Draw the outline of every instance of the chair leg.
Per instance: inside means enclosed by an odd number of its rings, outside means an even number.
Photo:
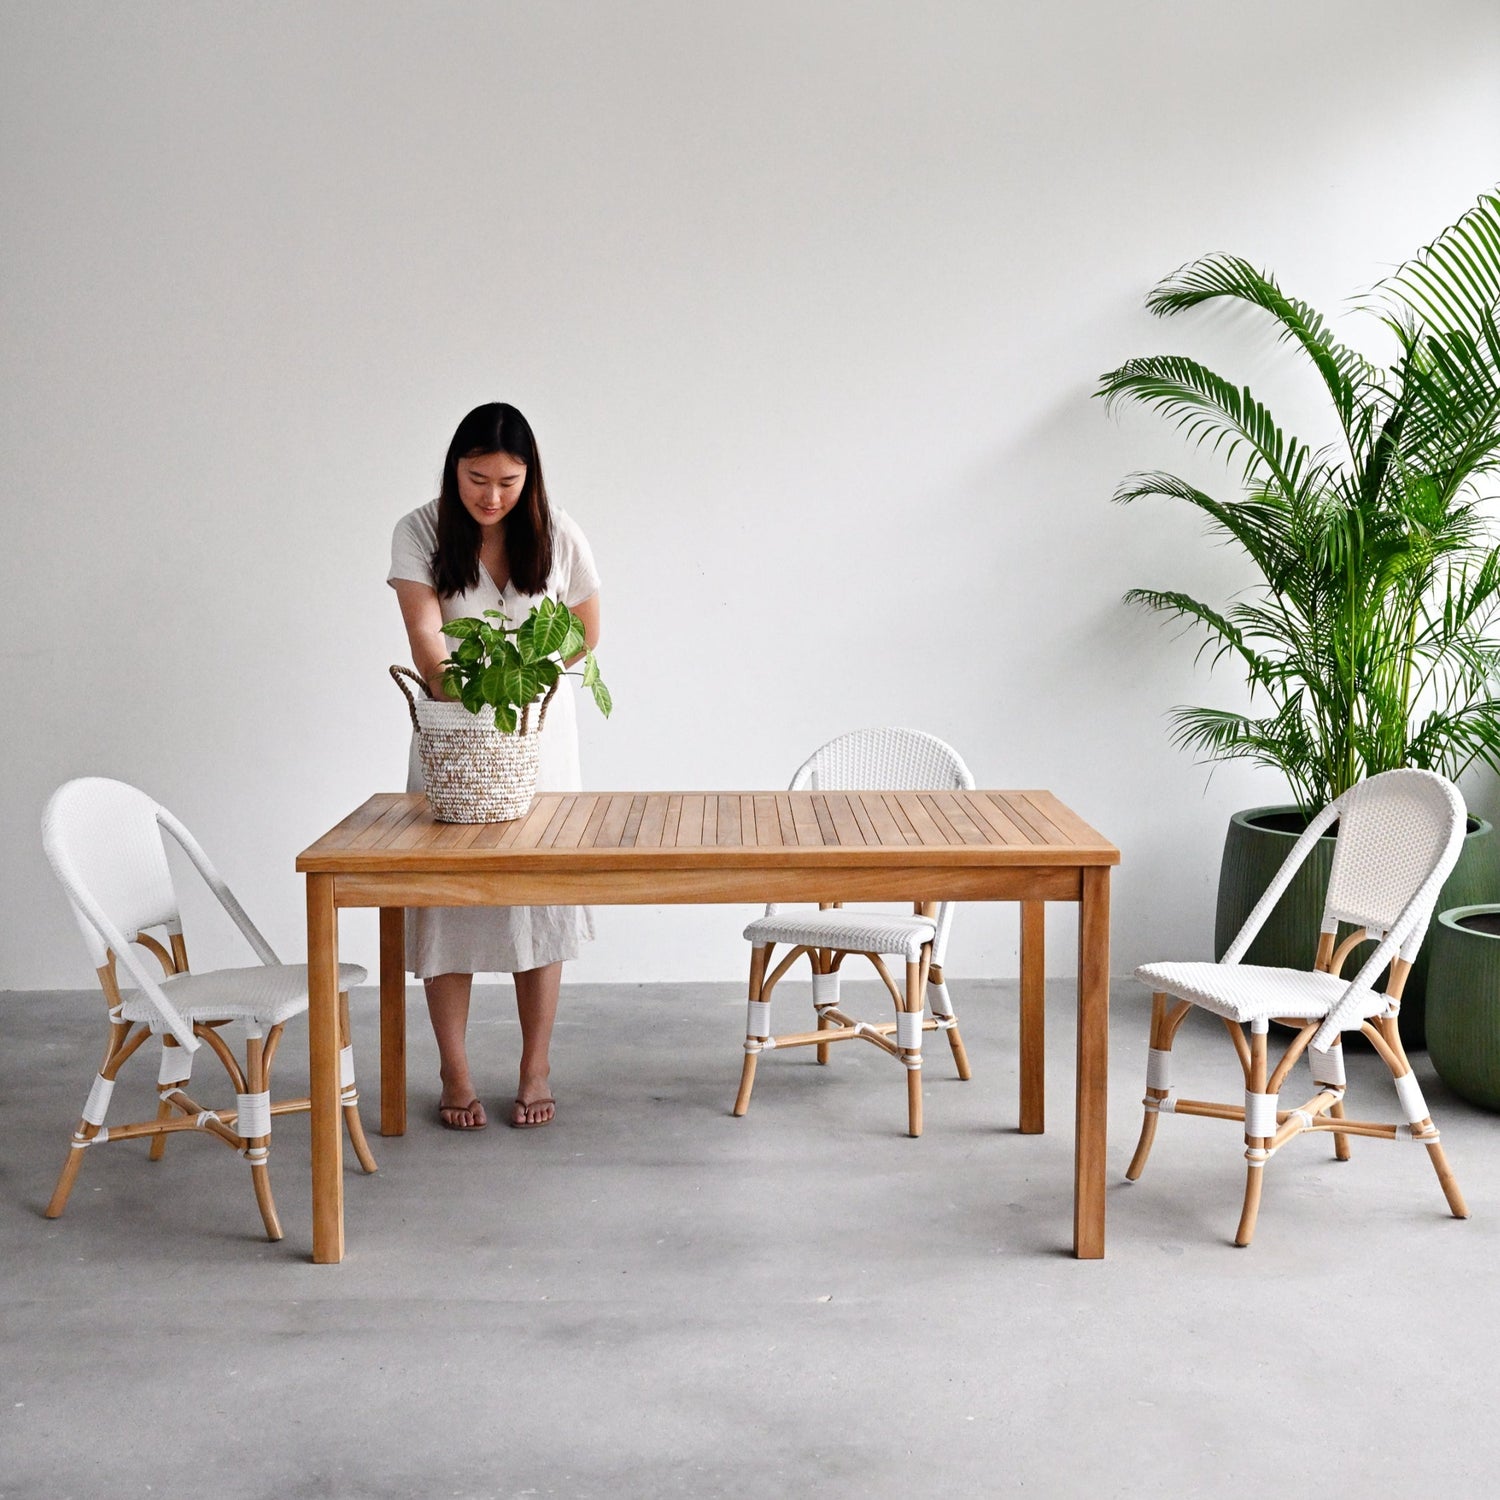
[[[268,1081],[264,1058],[264,1040],[259,1030],[252,1030],[247,1041],[246,1092],[239,1100],[240,1111],[236,1120],[236,1131],[244,1139],[244,1153],[250,1165],[257,1202],[269,1241],[279,1241],[283,1235],[269,1180],[270,1114]],[[258,1119],[252,1111],[263,1111]]]
[[[92,1138],[95,1129],[81,1119],[73,1135],[74,1144],[70,1150],[46,1209],[45,1218],[56,1219],[62,1215],[80,1169],[86,1149],[85,1142]]]
[[[117,1070],[147,1036],[144,1028],[128,1046],[129,1024],[112,1023],[105,1059],[91,1086],[83,1111],[72,1135],[68,1157],[64,1164],[45,1212],[45,1218],[54,1219],[62,1215],[80,1170],[83,1156],[104,1125]]]
[[[972,1071],[940,966],[930,965],[928,974],[927,997],[932,1014],[939,1024],[939,1028],[946,1031],[958,1076],[961,1081],[971,1081]]]
[[[898,1041],[902,1061],[906,1069],[908,1105],[908,1133],[911,1138],[920,1137],[923,1128],[922,1063],[921,1048],[926,964],[920,960],[906,962],[906,1006],[898,1015]]]
[[[1264,1176],[1264,1162],[1248,1164],[1247,1181],[1242,1213],[1235,1239],[1235,1245],[1242,1248],[1250,1246],[1256,1226]]]
[[[1170,1092],[1170,1052],[1172,1037],[1167,1030],[1167,994],[1159,992],[1153,995],[1149,1048],[1146,1099],[1155,1102],[1167,1098]],[[1144,1170],[1154,1139],[1159,1118],[1159,1112],[1148,1103],[1145,1107],[1142,1128],[1135,1152],[1125,1174],[1128,1181],[1137,1181]]]
[[[1334,1149],[1335,1159],[1341,1161],[1351,1160],[1350,1137],[1346,1134],[1334,1132]],[[1340,1101],[1330,1106],[1329,1113],[1331,1118],[1341,1120],[1345,1117],[1344,1104]]]
[[[367,1141],[358,1107],[359,1096],[355,1079],[348,996],[347,992],[340,992],[339,1005],[341,1052],[341,1099],[344,1119],[351,1145],[362,1169],[367,1175],[377,1172],[377,1164]]]
[[[1392,1018],[1380,1018],[1375,1023],[1387,1046],[1376,1048],[1391,1071],[1397,1092],[1413,1134],[1419,1136],[1437,1133],[1401,1042],[1396,1021]],[[1466,1219],[1471,1215],[1441,1146],[1435,1138],[1426,1147],[1451,1213],[1456,1218]]]
[[[1247,1167],[1247,1180],[1242,1212],[1234,1243],[1240,1247],[1248,1247],[1254,1235],[1262,1191],[1267,1152],[1275,1132],[1275,1099],[1270,1104],[1270,1135],[1252,1134],[1252,1130],[1264,1123],[1251,1119],[1252,1097],[1264,1100],[1267,1081],[1268,1022],[1256,1021],[1251,1023],[1250,1051],[1251,1063],[1247,1078],[1245,1136]]]
[[[830,1018],[829,1012],[837,1010],[840,999],[840,975],[835,963],[835,953],[829,949],[809,949],[809,957],[813,970],[812,978],[813,1002],[817,1017],[817,1031],[835,1029],[837,1023]],[[815,1048],[816,1062],[826,1066],[830,1055],[830,1043],[820,1043]]]
[[[733,1116],[742,1117],[747,1111],[754,1083],[758,1056],[764,1042],[770,1037],[769,1016],[769,1004],[762,1004],[762,988],[772,945],[766,944],[752,948],[747,1009],[747,1024],[741,1080],[733,1111]]]
[[[167,1137],[166,1133],[160,1133],[153,1137],[148,1154],[148,1159],[153,1162],[163,1160]],[[171,1105],[166,1099],[160,1098],[158,1104],[156,1118],[157,1123],[165,1122],[175,1113]]]
[[[159,1099],[157,1117],[158,1123],[166,1121],[176,1113],[168,1097],[162,1091],[169,1088],[184,1088],[191,1076],[191,1055],[181,1048],[175,1037],[168,1034],[163,1036],[163,1051],[159,1070],[158,1085]],[[154,1137],[148,1154],[151,1161],[159,1161],[164,1157],[168,1134],[162,1132]]]

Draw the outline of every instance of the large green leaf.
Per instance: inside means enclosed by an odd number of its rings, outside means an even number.
[[[612,697],[599,672],[597,662],[592,651],[586,651],[582,682],[591,692],[597,706],[606,718],[610,715],[612,708]]]
[[[534,611],[518,629],[516,643],[523,659],[529,662],[557,653],[567,640],[573,617],[565,605],[556,600],[545,598],[536,606]]]

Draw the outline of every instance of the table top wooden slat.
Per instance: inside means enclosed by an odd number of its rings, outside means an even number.
[[[717,846],[739,846],[742,840],[740,800],[737,795],[721,795],[717,796],[718,814],[716,841]]]
[[[585,832],[591,821],[595,806],[599,799],[597,794],[581,794],[575,800],[569,813],[554,839],[552,848],[578,848],[582,842]]]
[[[620,848],[635,848],[646,807],[647,797],[643,794],[633,795],[620,840]]]
[[[396,802],[383,810],[378,817],[354,834],[349,847],[380,848],[393,836],[399,833],[401,829],[420,815],[422,811],[421,803],[406,803]]]
[[[1022,795],[1007,793],[992,794],[992,800],[1003,805],[1013,821],[1025,831],[1029,839],[1045,842],[1056,840],[1066,841],[1067,836],[1058,829],[1030,802]]]
[[[1001,842],[1022,845],[1030,843],[1022,831],[989,794],[977,791],[963,793],[966,804],[982,825],[988,827]]]
[[[871,795],[859,799],[876,835],[870,842],[886,846],[904,846],[907,842],[907,835],[888,805],[885,795]]]
[[[697,847],[703,844],[704,813],[706,796],[700,793],[683,794],[681,815],[679,820],[677,836],[677,847]]]
[[[830,792],[823,794],[829,809],[839,844],[846,846],[864,846],[866,842],[864,835],[851,809],[849,795],[841,792]]]
[[[662,846],[668,799],[667,794],[649,794],[647,798],[636,840],[636,848],[658,848]]]
[[[599,848],[618,848],[629,816],[632,799],[629,794],[608,794],[606,813],[596,832],[592,847]]]
[[[953,830],[960,840],[967,844],[982,844],[990,842],[990,836],[970,814],[965,801],[962,797],[948,798],[941,807],[927,799],[923,799],[935,817],[941,816]]]
[[[769,847],[780,847],[784,844],[775,793],[757,794],[753,799],[755,819],[755,837],[757,845]]]
[[[595,847],[595,843],[611,803],[610,797],[605,793],[595,797],[595,804],[582,838],[581,842],[584,847]]]
[[[947,845],[952,841],[935,822],[915,792],[898,792],[891,794],[912,829],[918,845]]]
[[[372,824],[394,805],[399,803],[400,795],[391,793],[374,795],[338,823],[325,837],[338,842],[344,842],[354,837]]]
[[[823,837],[818,818],[811,799],[806,794],[788,798],[791,807],[793,822],[797,837],[796,844],[813,847],[823,843]]]
[[[1026,800],[1046,817],[1048,821],[1066,837],[1085,843],[1099,839],[1100,835],[1081,818],[1049,791],[1034,790],[1018,794],[1024,796]]]
[[[434,874],[503,869],[545,872],[711,868],[858,868],[900,860],[915,865],[1011,866],[1117,864],[1116,848],[1048,791],[979,791],[970,792],[836,791],[770,792],[542,793],[523,818],[499,824],[449,825],[433,821],[422,794],[377,793],[301,853],[296,864],[299,872],[365,873],[420,870]]]
[[[801,844],[790,797],[785,793],[778,793],[775,798],[779,823],[783,845],[795,847]]]

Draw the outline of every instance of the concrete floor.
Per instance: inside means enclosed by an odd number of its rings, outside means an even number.
[[[404,1139],[374,1140],[380,1174],[346,1177],[348,1257],[341,1267],[311,1266],[306,1116],[279,1125],[273,1164],[287,1240],[264,1243],[244,1167],[210,1141],[176,1138],[159,1166],[134,1142],[91,1153],[64,1220],[40,1217],[101,1041],[97,995],[4,995],[0,1079],[0,1276],[4,1289],[0,1496],[53,1499],[198,1493],[237,1497],[991,1496],[1225,1496],[1325,1484],[1351,1496],[1494,1493],[1500,1121],[1459,1105],[1416,1063],[1475,1218],[1451,1220],[1423,1151],[1359,1141],[1351,1164],[1332,1163],[1326,1137],[1297,1142],[1272,1164],[1256,1246],[1231,1248],[1244,1171],[1235,1126],[1167,1118],[1142,1183],[1121,1181],[1138,1126],[1147,1001],[1132,982],[1116,985],[1107,1260],[1071,1260],[1071,988],[1050,995],[1048,1134],[1016,1133],[1015,985],[954,982],[976,1078],[961,1086],[936,1048],[927,1071],[927,1134],[906,1139],[901,1071],[867,1046],[844,1046],[822,1070],[806,1051],[766,1057],[749,1117],[731,1119],[743,1013],[738,986],[578,987],[567,991],[553,1060],[559,1119],[547,1130],[450,1135],[433,1123],[435,1057],[418,999],[412,1004],[412,1128]],[[493,1112],[510,1093],[518,1038],[508,994],[492,990],[477,1004],[473,1051]],[[1206,1021],[1180,1036],[1181,1073],[1200,1095],[1234,1099],[1239,1075],[1221,1031]],[[1351,1060],[1351,1096],[1372,1116],[1394,1102],[1369,1054]],[[117,1118],[147,1115],[155,1067],[144,1058],[116,1095]],[[375,1078],[373,993],[355,996],[355,1024],[366,1080]],[[304,1085],[301,1031],[283,1051],[282,1092]]]

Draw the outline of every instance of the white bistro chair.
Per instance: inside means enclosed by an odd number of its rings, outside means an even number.
[[[44,811],[43,840],[48,860],[67,894],[108,1003],[109,1039],[45,1216],[61,1216],[87,1149],[109,1142],[150,1136],[150,1159],[160,1160],[168,1134],[197,1129],[220,1140],[246,1158],[268,1239],[282,1237],[267,1172],[273,1115],[310,1109],[308,1098],[271,1102],[269,1071],[286,1022],[308,1007],[307,966],[282,964],[189,832],[171,813],[134,787],[100,777],[69,781],[55,792]],[[258,965],[190,973],[179,907],[166,857],[163,830],[176,841],[254,950]],[[118,1074],[124,1063],[154,1034],[162,1039],[155,1120],[109,1126],[105,1121]],[[347,988],[364,980],[367,972],[354,964],[339,965],[343,1113],[353,1148],[365,1172],[377,1170],[359,1119],[348,1021]],[[193,1055],[205,1041],[228,1074],[236,1095],[234,1109],[209,1109],[188,1094]],[[237,1020],[246,1026],[245,1062],[242,1068],[219,1029]],[[144,953],[161,965],[161,978],[150,973]]]
[[[904,1064],[907,1079],[909,1135],[922,1134],[922,1032],[942,1028],[947,1034],[960,1079],[969,1080],[970,1069],[942,971],[953,903],[916,905],[913,915],[843,909],[842,903],[825,903],[818,911],[769,904],[763,917],[747,925],[743,935],[752,945],[747,1024],[741,1082],[733,1113],[742,1117],[748,1108],[760,1053],[776,1048],[816,1045],[818,1063],[827,1063],[829,1043],[863,1038]],[[797,770],[790,790],[972,790],[976,782],[953,748],[930,734],[903,728],[880,728],[848,733],[824,744]],[[840,967],[850,953],[868,958],[894,998],[896,1021],[871,1025],[845,1014],[840,1003]],[[817,1029],[811,1033],[775,1036],[770,1027],[772,989],[801,956],[810,962]],[[887,955],[905,960],[905,988],[898,988],[882,958]],[[773,970],[767,971],[777,943],[793,945]]]
[[[1454,1217],[1469,1216],[1401,1042],[1396,1020],[1404,983],[1427,929],[1439,891],[1458,858],[1466,827],[1466,810],[1456,786],[1434,773],[1413,769],[1384,772],[1355,785],[1317,815],[1297,842],[1220,962],[1151,963],[1134,971],[1154,992],[1143,1131],[1126,1177],[1135,1181],[1143,1171],[1161,1114],[1190,1114],[1243,1122],[1247,1185],[1235,1244],[1249,1246],[1255,1229],[1265,1165],[1280,1148],[1305,1131],[1332,1132],[1337,1159],[1347,1160],[1352,1135],[1424,1144]],[[1243,965],[1240,960],[1317,840],[1337,820],[1337,836],[1314,967],[1309,971]],[[1177,1029],[1194,1006],[1221,1017],[1234,1043],[1246,1082],[1243,1106],[1172,1097],[1171,1048]],[[1341,1038],[1345,1031],[1362,1031],[1391,1072],[1404,1123],[1348,1120],[1343,1109],[1346,1081]],[[1306,1052],[1315,1091],[1306,1102],[1284,1109],[1280,1096],[1291,1070]],[[1274,1070],[1268,1068],[1268,1026],[1275,1019],[1298,1029]],[[1361,941],[1380,939],[1352,979],[1340,977],[1345,962]],[[1336,945],[1340,922],[1357,929]],[[1374,988],[1389,965],[1383,993]]]

